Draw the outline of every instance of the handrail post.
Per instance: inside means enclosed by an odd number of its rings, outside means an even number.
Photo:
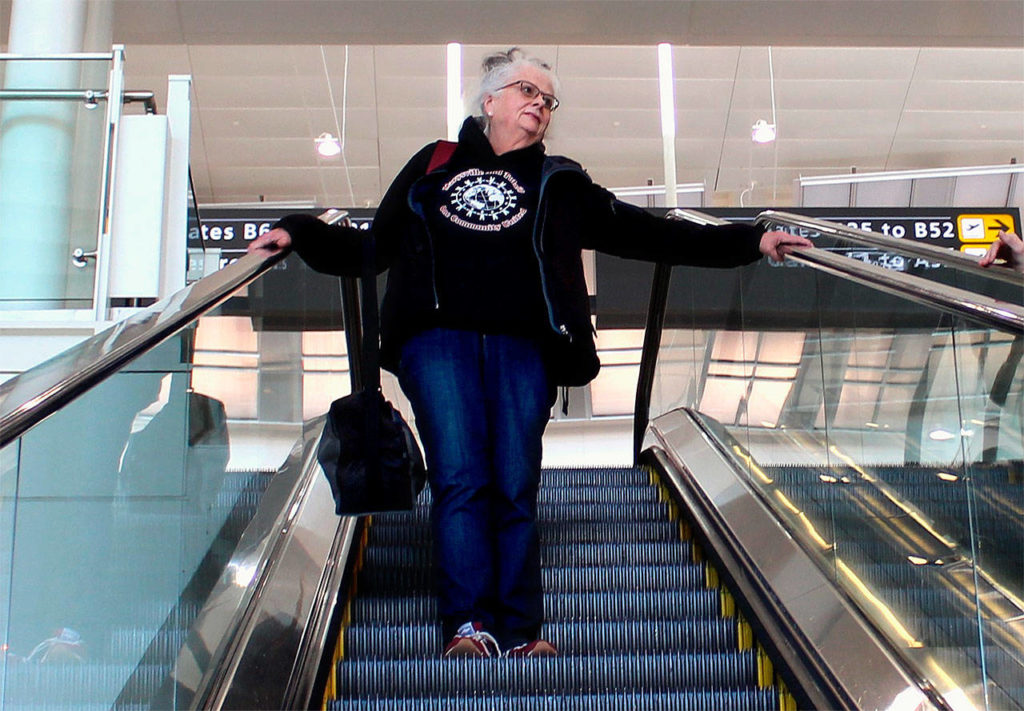
[[[644,336],[634,408],[633,441],[633,464],[639,464],[641,451],[650,413],[650,404],[663,327],[668,291],[671,279],[672,266],[658,262],[655,266]]]
[[[634,463],[639,463],[642,446],[650,414],[650,402],[660,346],[672,270],[670,265],[658,263],[655,267],[652,283],[634,405],[633,452]],[[727,224],[726,221],[695,211],[684,209],[672,209],[666,217],[673,220],[683,220],[703,225],[712,224]]]
[[[112,240],[111,229],[111,220],[113,213],[114,189],[119,126],[122,112],[124,45],[113,45],[111,67],[109,72],[105,122],[104,151],[100,197],[100,206],[97,229],[96,256],[93,297],[93,317],[96,322],[106,321],[109,314],[109,301],[110,253]]]

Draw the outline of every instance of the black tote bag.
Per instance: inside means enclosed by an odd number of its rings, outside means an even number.
[[[381,512],[410,510],[425,483],[426,473],[422,455],[411,430],[399,411],[384,398],[380,388],[378,312],[372,236],[363,240],[361,291],[363,330],[363,365],[368,381],[360,391],[334,401],[331,405],[318,448],[317,457],[330,485],[337,515],[364,515]]]

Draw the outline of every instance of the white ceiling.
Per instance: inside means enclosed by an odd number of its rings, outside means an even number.
[[[406,159],[422,145],[445,134],[445,41],[464,41],[464,86],[472,86],[482,54],[517,42],[553,63],[562,81],[562,104],[549,130],[548,150],[579,159],[599,182],[611,187],[663,182],[656,42],[673,41],[676,79],[677,169],[679,182],[705,181],[717,205],[738,204],[739,193],[757,183],[746,204],[785,205],[792,199],[792,182],[798,175],[1005,163],[1024,158],[1024,2],[995,0],[721,0],[717,2],[568,0],[321,1],[291,0],[114,0],[112,41],[126,44],[128,88],[155,90],[163,107],[167,74],[191,74],[194,80],[192,165],[198,197],[206,202],[302,201],[345,206],[373,205]],[[767,46],[772,45],[779,140],[763,147],[750,142],[750,127],[757,118],[772,119]],[[344,127],[344,156],[325,160],[314,153],[313,137]],[[11,0],[0,0],[5,36]]]

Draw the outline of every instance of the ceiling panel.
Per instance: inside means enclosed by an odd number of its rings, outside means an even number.
[[[547,147],[582,161],[596,179],[610,187],[663,181],[656,41],[674,40],[678,180],[707,179],[723,192],[709,202],[735,202],[752,181],[759,184],[744,200],[787,196],[792,176],[858,170],[935,167],[1002,162],[1024,157],[1024,7],[1018,0],[899,2],[761,0],[645,2],[558,0],[399,1],[395,0],[115,0],[114,41],[127,43],[126,85],[154,91],[163,109],[167,74],[190,74],[194,77],[192,169],[202,199],[305,199],[373,201],[415,150],[445,133],[445,41],[466,39],[462,69],[465,94],[473,93],[483,55],[519,41],[555,65],[561,77],[564,106],[554,117]],[[753,120],[773,117],[768,44],[771,48],[778,146],[754,146],[748,137]],[[314,155],[312,140],[324,130],[345,135],[345,155],[329,160]],[[0,22],[8,22],[10,0],[0,0]]]
[[[1024,81],[1024,62],[1019,51],[1022,44],[1018,43],[1016,47],[999,49],[981,46],[964,48],[922,48],[914,77],[924,80],[933,79],[943,81],[975,81],[982,79],[993,81]]]
[[[914,71],[919,52],[917,48],[823,47],[773,47],[772,58],[776,80],[826,80],[831,81],[854,80],[908,80]]]

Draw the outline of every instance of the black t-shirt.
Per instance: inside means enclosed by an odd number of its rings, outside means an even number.
[[[536,217],[543,153],[537,145],[498,156],[482,151],[457,153],[425,206],[434,252],[439,308],[431,325],[493,333],[539,336],[545,327],[546,309],[540,279],[539,263],[532,240]]]

